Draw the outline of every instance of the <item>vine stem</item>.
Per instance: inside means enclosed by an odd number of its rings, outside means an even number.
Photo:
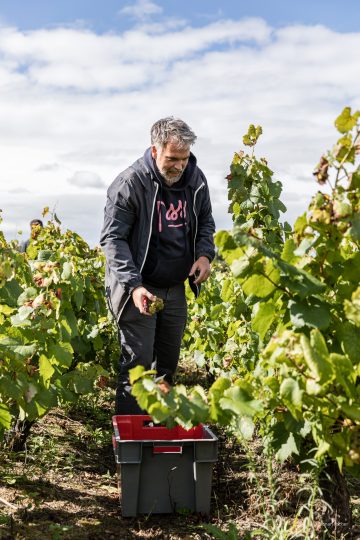
[[[282,287],[277,284],[266,274],[262,272],[259,272],[259,275],[261,275],[267,279],[276,289],[283,292],[289,296],[291,297],[290,291],[289,291],[285,288]]]
[[[354,140],[351,146],[339,164],[337,168],[337,173],[336,175],[334,189],[331,185],[329,181],[329,183],[332,190],[333,192],[336,188],[339,180],[339,176],[341,171],[344,171],[347,176],[347,172],[344,166],[344,164],[349,156],[351,151],[356,145],[360,135],[360,130],[357,130]]]
[[[15,505],[11,503],[0,497],[0,503],[1,503],[13,509],[14,509],[18,510],[18,506]]]

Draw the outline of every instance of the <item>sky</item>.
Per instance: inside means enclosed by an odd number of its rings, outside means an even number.
[[[28,237],[30,219],[40,217],[46,205],[60,218],[64,229],[69,228],[79,233],[93,246],[99,241],[107,188],[117,175],[140,156],[148,146],[151,125],[160,118],[171,115],[184,119],[198,135],[193,151],[209,183],[215,221],[218,229],[231,227],[225,180],[234,152],[243,148],[242,137],[251,122],[264,128],[256,153],[265,157],[275,176],[283,185],[283,201],[288,209],[284,218],[291,223],[305,211],[312,195],[319,188],[311,174],[322,155],[337,139],[334,120],[344,107],[360,108],[360,2],[356,0],[303,0],[299,2],[284,0],[191,0],[107,0],[103,2],[87,0],[0,0],[0,206],[4,222],[0,226],[8,239]]]

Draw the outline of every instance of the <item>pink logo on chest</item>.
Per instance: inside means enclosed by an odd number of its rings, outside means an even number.
[[[178,205],[175,209],[174,203],[170,203],[169,207],[167,210],[164,201],[157,201],[158,223],[158,229],[161,233],[163,229],[163,218],[165,219],[165,223],[169,227],[181,227],[185,225],[186,213],[186,209],[187,203],[185,200],[184,204],[181,200],[178,200]],[[166,212],[162,212],[162,206],[165,208]],[[180,218],[182,222],[176,223]]]

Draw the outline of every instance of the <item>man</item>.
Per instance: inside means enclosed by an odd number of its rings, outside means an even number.
[[[151,127],[151,147],[146,150],[144,155],[118,176],[108,189],[104,221],[100,243],[106,255],[106,292],[110,307],[118,323],[121,348],[116,404],[116,414],[139,414],[143,413],[132,396],[129,381],[129,370],[139,364],[149,370],[154,362],[157,373],[168,385],[172,384],[179,358],[181,342],[186,322],[187,312],[184,282],[190,276],[192,290],[198,296],[200,284],[208,278],[210,273],[210,264],[214,256],[213,236],[215,229],[207,183],[204,174],[197,166],[195,157],[189,150],[197,137],[186,123],[179,119],[168,117],[158,121]],[[151,316],[148,311],[148,303],[160,297],[164,302],[164,309]]]
[[[31,230],[30,238],[22,242],[19,249],[20,252],[25,253],[30,243],[31,239],[35,238],[40,229],[43,228],[43,222],[39,219],[34,219],[30,221],[30,232]]]

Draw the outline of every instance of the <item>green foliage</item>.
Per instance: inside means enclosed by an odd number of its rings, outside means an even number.
[[[235,524],[230,522],[229,525],[228,530],[227,532],[223,532],[220,528],[212,524],[206,524],[202,526],[205,530],[205,531],[212,535],[213,538],[220,540],[239,540],[240,537],[239,537],[236,525]]]
[[[151,414],[156,410],[155,418],[188,426],[203,420],[230,425],[239,435],[251,437],[256,422],[268,448],[282,461],[291,456],[297,459],[313,457],[309,449],[315,448],[315,458],[320,461],[327,455],[355,474],[360,474],[360,298],[359,275],[360,251],[360,168],[356,163],[360,147],[359,111],[353,114],[347,107],[335,122],[341,136],[332,150],[322,157],[314,175],[320,184],[329,183],[331,194],[319,192],[312,198],[307,212],[298,218],[293,229],[279,222],[280,213],[286,209],[280,201],[281,183],[272,179],[273,174],[265,160],[240,152],[235,154],[228,179],[230,207],[234,223],[233,230],[217,232],[216,241],[220,256],[231,270],[232,277],[225,265],[215,266],[215,272],[198,301],[190,310],[190,322],[183,343],[199,366],[206,366],[219,378],[206,392],[198,387],[193,392],[177,386],[164,398],[155,386],[150,388],[149,375],[138,375],[135,393]],[[262,131],[251,125],[243,143],[253,147]]]
[[[282,189],[280,181],[273,181],[273,174],[264,158],[257,160],[252,154],[251,156],[241,151],[235,154],[230,169],[230,173],[227,177],[228,183],[228,195],[230,202],[229,210],[232,214],[235,227],[234,233],[245,234],[262,241],[276,249],[282,245],[286,233],[290,231],[290,226],[287,224],[283,226],[279,222],[280,214],[287,209],[279,199]],[[261,133],[261,129],[250,126],[248,135],[244,136],[247,144],[255,145]],[[242,261],[246,262],[246,255],[240,251]]]
[[[245,302],[243,293],[239,285],[230,275],[227,267],[220,261],[214,261],[212,273],[207,283],[196,302],[193,302],[193,296],[191,290],[187,291],[190,306],[189,317],[183,340],[184,353],[193,357],[198,367],[206,367],[210,374],[219,376],[224,373],[237,374],[244,372],[253,367],[256,360],[256,354],[258,347],[258,337],[252,330],[246,315],[250,310]]]
[[[38,228],[32,232],[32,238],[26,254],[18,253],[15,242],[8,244],[1,233],[0,238],[1,247],[0,266],[0,432],[7,430],[16,418],[33,421],[45,414],[51,407],[76,400],[78,395],[93,391],[95,382],[108,375],[108,370],[112,368],[112,359],[117,353],[117,341],[112,322],[109,318],[103,290],[104,259],[98,248],[90,249],[84,240],[71,231],[61,232],[58,221],[50,220],[44,229]]]

